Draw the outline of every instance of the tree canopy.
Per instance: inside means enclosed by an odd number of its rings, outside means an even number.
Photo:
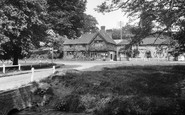
[[[53,29],[55,32],[60,34],[61,35],[65,35],[69,38],[75,38],[79,36],[84,32],[90,31],[95,29],[97,28],[96,26],[97,22],[95,18],[93,16],[85,14],[86,6],[86,0],[47,0],[48,4],[48,9],[47,11],[48,15],[44,17],[45,21],[49,28]]]
[[[29,50],[40,47],[39,43],[42,41],[48,41],[48,36],[46,31],[49,29],[53,29],[55,33],[59,34],[59,36],[66,36],[69,38],[75,38],[79,36],[84,32],[93,31],[97,29],[96,25],[97,23],[96,19],[90,15],[85,14],[86,6],[86,0],[1,0],[0,3],[0,51],[1,49],[0,57],[6,59],[13,59],[13,64],[16,65],[18,64],[18,59],[23,57],[28,54]]]
[[[142,39],[150,34],[162,33],[166,33],[173,38],[177,40],[180,46],[184,46],[185,40],[184,35],[183,37],[185,25],[185,1],[183,0],[106,0],[103,4],[99,5],[97,9],[96,10],[100,12],[109,12],[120,9],[124,12],[130,17],[139,20],[138,27],[134,29],[137,34],[136,33],[135,42],[136,42]]]
[[[0,36],[1,41],[0,43],[4,53],[3,52],[4,56],[5,56],[9,58],[13,58],[13,64],[16,65],[18,64],[18,58],[20,58],[26,54],[30,48],[37,44],[37,39],[40,39],[44,37],[45,26],[44,28],[43,23],[43,21],[38,17],[40,17],[44,14],[45,10],[44,4],[43,0],[36,1],[38,0],[2,0],[0,3]]]
[[[83,23],[83,27],[82,31],[85,33],[86,32],[96,32],[98,29],[98,27],[96,26],[98,23],[95,17],[94,17],[90,15],[84,14]]]
[[[132,32],[132,29],[135,27],[133,26],[128,24],[123,27],[122,28],[122,38],[121,37],[121,28],[119,29],[112,29],[112,37],[113,39],[129,39],[134,36]]]

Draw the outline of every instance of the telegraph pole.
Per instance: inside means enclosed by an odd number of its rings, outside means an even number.
[[[122,21],[120,21],[120,37],[122,41],[122,35],[123,37],[122,32]]]

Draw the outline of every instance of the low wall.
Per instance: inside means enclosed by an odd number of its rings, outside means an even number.
[[[11,115],[10,113],[13,111],[18,111],[26,108],[31,106],[32,99],[31,90],[31,85],[23,87],[16,89],[10,90],[8,91],[0,92],[0,115]]]

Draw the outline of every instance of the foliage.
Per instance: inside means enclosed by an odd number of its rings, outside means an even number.
[[[47,13],[49,14],[43,18],[50,29],[51,28],[57,33],[59,33],[59,35],[65,35],[69,38],[75,38],[80,36],[83,32],[87,32],[91,31],[95,29],[95,30],[97,29],[96,25],[97,23],[96,19],[92,16],[84,13],[86,9],[86,0],[54,0],[47,0],[48,4]]]
[[[122,39],[129,39],[133,37],[134,36],[131,30],[132,30],[133,26],[127,24],[126,26],[122,27]],[[112,32],[112,38],[115,39],[121,39],[121,29],[113,29]]]
[[[96,25],[97,23],[96,19],[90,15],[85,14],[86,4],[86,0],[38,0],[1,0],[0,3],[0,47],[3,51],[1,53],[1,59],[13,59],[13,64],[16,65],[18,64],[18,59],[25,57],[29,53],[30,49],[35,49],[40,48],[40,42],[50,42],[54,48],[61,51],[63,42],[62,36],[66,35],[69,38],[75,38],[83,33],[83,32],[96,31],[97,29]],[[50,36],[46,37],[46,30],[53,29],[57,34],[54,39]]]
[[[81,103],[80,96],[78,95],[69,95],[65,97],[57,102],[54,108],[54,109],[58,111],[71,112],[80,113],[78,112],[83,112],[85,109],[84,105]]]
[[[83,21],[84,25],[82,30],[84,33],[87,32],[92,32],[93,33],[98,31],[98,27],[96,26],[98,23],[95,17],[94,17],[90,15],[84,14],[84,18]]]
[[[184,81],[185,67],[177,65],[179,66],[128,66],[113,68],[106,68],[101,71],[93,71],[81,72],[73,70],[67,71],[65,75],[64,74],[60,75],[60,73],[44,80],[43,82],[49,84],[46,86],[50,86],[56,98],[49,101],[54,101],[54,108],[61,111],[70,112],[86,112],[91,114],[100,115],[128,115],[132,114],[149,115],[147,114],[154,115],[158,114],[169,115],[175,115],[173,114],[184,115],[184,107],[185,101],[181,97],[181,83]],[[55,93],[56,91],[60,92],[59,94]],[[60,95],[66,95],[63,97]]]
[[[139,54],[140,53],[138,49],[134,49],[133,52],[133,57],[136,58]]]
[[[51,48],[53,48],[54,52],[53,51],[54,57],[55,58],[62,58],[63,56],[63,46],[64,48],[63,44],[66,39],[67,39],[66,36],[61,36],[58,34],[54,35],[56,36],[48,36],[46,37],[46,41],[44,43],[44,47]],[[45,54],[49,55],[47,56],[50,60],[52,57],[52,51],[49,52]]]
[[[10,54],[6,54],[9,52],[6,52],[2,49],[0,49],[0,59],[2,62],[6,60],[10,59]]]
[[[184,24],[185,20],[185,16],[184,12],[185,10],[184,6],[185,4],[184,0],[107,0],[102,4],[98,6],[97,11],[102,12],[110,12],[118,9],[122,9],[125,12],[132,18],[139,20],[138,27],[133,30],[137,33],[133,42],[133,43],[137,43],[141,41],[144,38],[149,35],[159,33],[159,34],[166,33],[171,37],[178,41],[179,46],[177,46],[177,48],[179,52],[177,53],[181,53],[184,49],[184,29],[185,25]]]
[[[38,44],[39,41],[44,38],[45,34],[45,26],[43,26],[43,23],[41,19],[40,21],[40,17],[44,15],[45,9],[44,4],[45,6],[45,1],[43,0],[38,1],[36,0],[9,0],[2,0],[0,4],[0,31],[1,47],[8,56],[8,58],[13,58],[13,64],[16,65],[18,64],[18,58],[22,57],[28,53],[30,48],[33,48],[34,45]]]

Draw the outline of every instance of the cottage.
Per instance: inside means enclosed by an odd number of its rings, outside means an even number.
[[[133,51],[134,49],[138,49],[139,52],[137,56],[139,58],[151,58],[164,59],[168,59],[166,58],[170,55],[169,54],[168,52],[171,40],[170,39],[168,36],[163,35],[157,36],[159,35],[152,35],[154,36],[149,36],[143,39],[139,45],[135,46],[132,47]]]
[[[105,30],[105,26],[102,26],[100,31],[99,31],[95,33],[87,33],[83,34],[80,38],[73,40],[69,40],[69,39],[64,42],[64,58],[67,59],[87,60],[114,60],[116,57],[116,44],[112,38]]]
[[[165,59],[169,58],[169,49],[171,41],[171,40],[168,36],[164,35],[152,35],[145,38],[137,45],[130,47],[131,38],[132,36],[131,36],[127,39],[117,40],[113,40],[111,34],[106,32],[105,30],[105,26],[102,26],[100,31],[99,31],[95,33],[87,33],[83,34],[80,38],[73,40],[69,40],[69,39],[64,42],[64,57],[65,59],[84,60],[117,60],[121,61],[127,59],[128,55],[126,51],[128,51],[127,46],[129,46],[131,51],[132,51],[130,56],[135,57],[133,58],[138,58],[145,59],[143,58],[161,59]]]

